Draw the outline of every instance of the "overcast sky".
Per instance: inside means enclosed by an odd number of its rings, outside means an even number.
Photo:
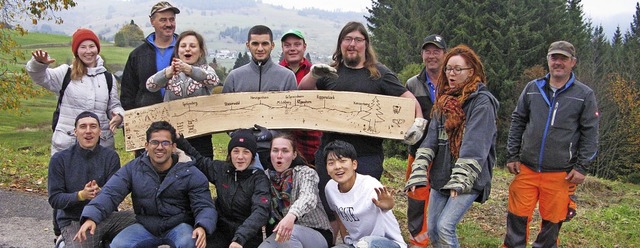
[[[638,0],[582,0],[583,8],[586,17],[591,19],[595,25],[602,25],[605,29],[605,33],[610,37],[618,25],[624,33],[628,28],[635,12],[635,7]],[[304,1],[296,0],[262,0],[263,3],[267,3],[275,5],[279,5],[288,8],[295,8],[299,9],[311,7],[328,10],[359,11],[364,11],[371,6],[371,0],[308,0]]]

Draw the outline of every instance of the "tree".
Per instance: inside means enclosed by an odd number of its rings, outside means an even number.
[[[246,64],[250,62],[250,56],[245,52],[244,56],[241,51],[240,53],[239,51],[238,57],[236,60],[232,69],[235,69]]]
[[[0,0],[0,110],[18,110],[22,100],[41,95],[46,92],[40,87],[33,87],[28,75],[22,66],[16,66],[27,58],[27,54],[19,49],[20,45],[12,38],[16,36],[23,36],[28,32],[16,23],[20,20],[29,19],[33,24],[37,24],[41,20],[55,20],[56,24],[61,24],[64,20],[55,16],[55,12],[69,9],[77,4],[72,0],[32,0],[28,1],[20,0]]]
[[[121,47],[136,47],[144,42],[144,34],[138,25],[137,26],[132,19],[129,24],[123,26],[115,35],[114,39],[116,46]]]

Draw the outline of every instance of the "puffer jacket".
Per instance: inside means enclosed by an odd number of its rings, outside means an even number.
[[[237,171],[232,164],[224,161],[210,159],[199,154],[184,138],[180,138],[177,143],[177,146],[195,159],[197,168],[203,172],[211,183],[215,184],[217,196],[215,200],[216,207],[219,212],[217,231],[223,234],[228,234],[233,235],[232,241],[236,242],[243,246],[248,241],[259,237],[261,239],[261,228],[268,223],[270,207],[269,201],[270,197],[270,187],[269,180],[264,171],[251,166],[243,171]]]
[[[436,112],[431,120],[427,136],[419,148],[426,148],[425,155],[429,162],[433,162],[429,171],[429,181],[432,189],[439,190],[448,195],[449,190],[453,189],[460,193],[468,193],[473,190],[480,193],[476,201],[481,202],[487,201],[491,188],[492,171],[496,161],[496,152],[495,147],[497,134],[496,119],[499,104],[496,98],[491,94],[483,83],[478,85],[478,90],[470,95],[462,107],[465,113],[466,118],[460,150],[459,157],[456,161],[452,160],[448,136],[444,128],[445,116]]]
[[[178,157],[174,155],[173,159],[174,163],[164,180],[160,183],[160,177],[153,167],[148,155],[144,155],[133,160],[117,171],[103,188],[101,193],[86,206],[82,212],[81,223],[88,218],[98,223],[107,218],[110,213],[116,210],[119,204],[130,192],[137,223],[144,226],[146,230],[157,236],[182,223],[203,227],[208,235],[214,233],[218,214],[212,200],[208,182],[205,176],[193,166],[195,162],[178,162]]]
[[[121,105],[118,95],[118,90],[115,78],[113,78],[113,83],[111,91],[109,91],[106,79],[102,74],[106,71],[103,60],[98,54],[96,67],[91,68],[87,68],[87,74],[82,77],[81,80],[71,80],[65,91],[60,107],[60,112],[58,122],[52,136],[51,155],[70,147],[75,143],[76,139],[74,132],[74,126],[75,118],[81,113],[85,111],[90,111],[94,113],[99,117],[101,130],[100,145],[113,149],[115,149],[114,142],[114,135],[109,129],[109,124],[112,112],[124,116],[124,110]],[[62,86],[63,80],[70,66],[65,63],[55,68],[48,68],[48,64],[39,63],[33,58],[27,62],[26,67],[27,72],[35,83],[58,95]]]

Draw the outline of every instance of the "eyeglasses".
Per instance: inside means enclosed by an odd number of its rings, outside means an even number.
[[[150,140],[149,143],[151,146],[156,147],[159,145],[162,145],[164,147],[169,146],[173,144],[172,142],[167,140],[163,141],[154,140]]]
[[[469,70],[474,68],[462,68],[458,67],[452,68],[448,67],[446,68],[445,69],[445,73],[448,73],[446,74],[453,72],[455,76],[456,75],[460,74],[463,70]]]
[[[347,45],[352,43],[352,41],[355,41],[356,44],[362,44],[362,43],[367,40],[365,38],[355,37],[357,38],[346,36],[342,41],[343,44]]]

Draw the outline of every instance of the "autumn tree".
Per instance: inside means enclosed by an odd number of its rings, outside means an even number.
[[[121,47],[136,47],[144,42],[144,34],[140,27],[131,20],[130,24],[125,25],[115,34],[114,41],[116,46]]]
[[[24,68],[17,65],[27,59],[28,54],[19,49],[20,45],[12,38],[17,35],[22,36],[28,32],[18,24],[20,20],[30,20],[33,24],[37,24],[40,20],[55,20],[56,24],[61,24],[64,20],[55,16],[55,12],[66,10],[75,6],[77,4],[72,0],[0,0],[0,110],[18,110],[21,104],[21,100],[44,94],[44,90],[39,87],[34,87]]]

